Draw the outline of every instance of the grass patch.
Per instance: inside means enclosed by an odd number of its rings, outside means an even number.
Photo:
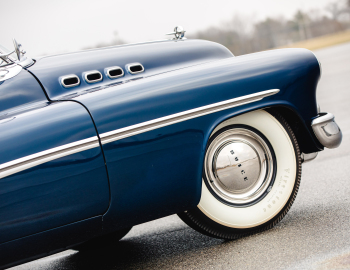
[[[350,42],[350,30],[339,32],[336,33],[323,36],[307,40],[294,43],[276,48],[276,49],[285,48],[305,48],[311,50],[315,50],[335,45],[347,42]]]

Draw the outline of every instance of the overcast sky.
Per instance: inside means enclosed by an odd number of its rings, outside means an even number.
[[[164,34],[173,30],[174,26],[182,25],[189,34],[212,25],[219,25],[224,21],[228,20],[236,14],[255,21],[261,20],[267,17],[276,17],[282,15],[290,18],[298,10],[322,9],[329,3],[335,1],[329,0],[194,0],[179,0],[175,1],[157,0],[136,0],[130,1],[110,0],[0,0],[0,43],[10,48],[13,36],[22,44],[28,55],[35,56],[80,50],[85,47],[94,45],[101,42],[110,42],[113,38],[114,32],[118,31],[120,37],[130,43],[152,40],[165,39]]]

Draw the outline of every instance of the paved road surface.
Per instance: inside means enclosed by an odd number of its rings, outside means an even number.
[[[209,238],[198,233],[189,228],[175,215],[154,221],[134,227],[130,233],[110,250],[95,250],[88,253],[81,253],[74,251],[67,251],[26,264],[12,268],[12,270],[29,269],[48,269],[52,270],[65,269],[192,269],[350,269],[350,43],[315,51],[322,64],[323,74],[318,89],[317,95],[322,111],[332,112],[336,116],[336,120],[342,129],[344,138],[340,148],[333,150],[326,150],[319,154],[318,158],[310,163],[304,164],[300,190],[294,205],[283,221],[274,228],[266,232],[234,241],[226,241]]]

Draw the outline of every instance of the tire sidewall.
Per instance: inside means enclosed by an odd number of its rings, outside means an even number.
[[[197,205],[200,211],[213,221],[227,227],[241,229],[248,229],[260,226],[270,221],[276,217],[288,203],[289,200],[293,193],[297,176],[297,167],[296,150],[288,133],[281,123],[274,117],[265,111],[259,110],[244,114],[228,120],[218,125],[211,134],[214,134],[228,126],[235,125],[245,125],[257,130],[264,135],[272,147],[275,154],[277,166],[275,169],[275,176],[274,183],[270,192],[262,199],[255,204],[244,207],[237,207],[223,203],[219,200],[209,191],[204,179],[202,181],[202,193],[200,203]]]

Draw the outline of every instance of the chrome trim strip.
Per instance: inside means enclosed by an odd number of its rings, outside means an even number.
[[[105,68],[105,74],[111,79],[120,78],[118,77],[123,77],[124,75],[124,71],[121,67],[117,66],[115,66],[111,67]],[[112,76],[112,74],[111,76],[109,72],[113,70],[117,70],[118,69],[122,71],[122,74],[120,75]]]
[[[69,74],[71,75],[67,75],[60,77],[60,81],[63,87],[68,88],[74,87],[79,85],[80,84],[80,80],[78,76],[74,74]],[[69,79],[72,78],[77,78],[78,82],[74,84],[68,85],[67,86],[64,82],[65,79]]]
[[[258,101],[268,96],[274,95],[280,91],[279,89],[272,89],[220,102],[204,106],[178,113],[137,124],[123,128],[101,134],[101,143],[104,144],[132,136],[149,131],[177,123],[220,111]],[[94,136],[89,138],[74,142],[50,149],[14,160],[0,165],[0,179],[19,172],[36,166],[62,157],[87,150],[92,148],[99,147],[98,137]]]
[[[83,76],[86,82],[91,83],[95,83],[101,81],[102,81],[103,77],[103,75],[97,70],[91,70],[93,71],[88,71],[83,73]],[[101,77],[98,79],[94,80],[90,80],[86,77],[89,75],[92,75],[90,74],[99,74]]]
[[[130,63],[132,64],[127,64],[127,68],[130,74],[136,74],[144,72],[145,69],[144,68],[142,64],[138,63]],[[142,67],[142,70],[140,71],[135,72],[131,71],[131,67],[135,66],[139,66],[138,65]]]
[[[209,114],[228,109],[250,103],[258,101],[266,97],[276,94],[281,90],[278,89],[272,89],[240,97],[216,103],[181,112],[152,120],[130,126],[122,128],[112,131],[100,134],[101,142],[102,144],[106,144],[115,141],[119,140],[149,131],[170,125],[188,120]]]
[[[0,165],[0,179],[5,177],[36,166],[56,159],[76,153],[84,151],[92,148],[99,147],[98,137],[94,136],[89,138],[78,141],[60,146],[34,154],[17,159]]]

